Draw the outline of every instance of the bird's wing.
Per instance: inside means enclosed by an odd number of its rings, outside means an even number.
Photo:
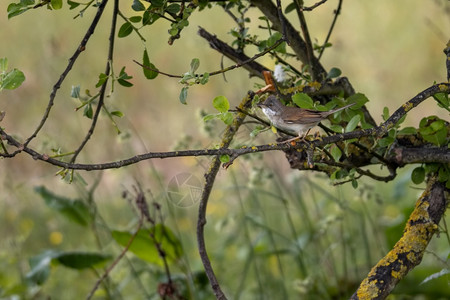
[[[292,107],[288,107],[288,110],[285,111],[285,121],[288,122],[296,123],[301,122],[307,124],[317,123],[321,121],[324,117],[323,112],[314,110],[305,109],[301,109]]]

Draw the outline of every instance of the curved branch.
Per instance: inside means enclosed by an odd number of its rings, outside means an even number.
[[[438,225],[441,218],[444,213],[449,200],[449,195],[443,183],[436,180],[436,178],[431,178],[427,184],[427,188],[417,202],[414,210],[411,214],[404,231],[403,235],[390,252],[374,266],[368,275],[363,281],[357,290],[350,298],[354,300],[365,299],[385,299],[395,287],[399,281],[405,277],[407,273],[420,263],[427,246],[432,237],[438,230]]]
[[[226,299],[226,297],[221,289],[218,281],[214,273],[211,263],[207,254],[204,236],[204,227],[206,224],[206,210],[210,194],[217,174],[220,168],[221,163],[219,156],[215,156],[211,162],[209,170],[205,175],[206,182],[203,190],[199,207],[199,210],[197,226],[197,236],[199,252],[200,256],[210,283],[217,299]],[[228,148],[235,134],[240,126],[243,122],[246,116],[244,113],[238,113],[235,117],[232,124],[228,126],[224,134],[221,145],[221,148]],[[242,111],[248,109],[252,101],[253,95],[248,94],[241,103],[239,107]]]

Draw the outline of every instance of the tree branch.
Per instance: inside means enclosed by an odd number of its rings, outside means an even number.
[[[374,266],[368,275],[363,281],[357,290],[350,298],[354,300],[365,299],[385,299],[395,287],[399,281],[405,277],[407,273],[420,263],[427,246],[432,237],[438,230],[438,225],[441,218],[444,213],[449,200],[449,191],[445,188],[444,183],[439,182],[433,177],[427,182],[427,188],[417,202],[414,210],[411,214],[404,231],[403,235],[390,252]]]
[[[210,194],[217,174],[220,168],[221,161],[220,161],[219,156],[215,156],[211,162],[209,170],[205,175],[206,182],[203,190],[199,208],[197,228],[197,236],[199,253],[207,275],[215,295],[217,299],[226,299],[226,297],[221,289],[218,281],[215,275],[208,256],[207,253],[204,236],[204,227],[206,224],[206,210]],[[245,114],[240,112],[235,117],[232,124],[228,126],[224,134],[220,148],[224,149],[228,148],[233,138],[246,116]],[[243,100],[239,106],[240,110],[247,110],[251,104],[253,96],[252,94],[248,94]]]

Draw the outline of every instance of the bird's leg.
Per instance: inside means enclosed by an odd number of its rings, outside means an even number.
[[[297,137],[292,138],[282,142],[285,143],[289,143],[294,141],[298,139],[301,141],[303,141],[307,142],[306,139],[305,139],[309,132],[310,132],[311,128],[310,129],[309,128],[305,134],[300,133]]]

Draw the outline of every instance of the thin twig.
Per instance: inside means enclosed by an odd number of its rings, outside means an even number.
[[[308,7],[302,6],[301,6],[300,10],[303,11],[311,11],[317,7],[325,3],[328,0],[322,0],[318,2],[313,5]]]
[[[334,12],[335,15],[332,22],[326,38],[324,42],[317,59],[320,61],[321,58],[326,47],[325,46],[328,42],[330,38],[338,17],[340,14],[341,9],[343,0],[339,0],[338,5],[335,11]]]
[[[89,130],[84,139],[80,145],[75,152],[71,160],[72,164],[75,160],[89,140],[94,132],[98,119],[99,115],[104,103],[105,94],[111,68],[111,64],[113,63],[113,57],[115,42],[115,34],[117,23],[117,16],[119,12],[119,0],[114,0],[114,6],[111,26],[109,40],[109,45],[108,56],[107,60],[104,74],[106,75],[106,78],[100,89],[99,101],[95,112],[92,118],[92,122]]]
[[[108,0],[103,0],[98,7],[97,12],[91,24],[82,40],[74,53],[70,59],[68,64],[58,80],[53,87],[50,96],[50,98],[43,116],[39,124],[31,136],[27,138],[26,142],[23,144],[26,146],[35,138],[44,125],[47,120],[55,100],[56,94],[60,87],[63,82],[75,63],[81,52],[85,50],[87,44],[90,38],[94,32],[97,25],[103,13]]]
[[[127,244],[116,259],[113,262],[105,271],[101,277],[99,278],[90,292],[87,296],[86,299],[87,300],[91,299],[95,292],[98,288],[102,281],[105,280],[110,273],[120,260],[121,260],[128,250],[142,226],[143,223],[141,218],[136,229],[136,230],[130,238]]]
[[[306,47],[306,50],[308,62],[308,67],[313,80],[321,80],[319,71],[315,69],[316,64],[313,64],[313,58],[314,56],[312,44],[308,29],[306,20],[303,13],[300,8],[302,7],[300,0],[295,0],[295,4],[302,31]]]

